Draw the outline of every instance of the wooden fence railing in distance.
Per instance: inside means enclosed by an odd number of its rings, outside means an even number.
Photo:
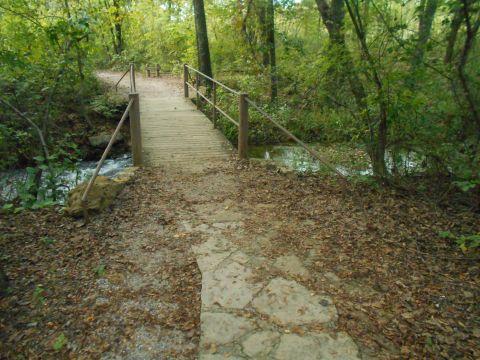
[[[162,76],[163,75],[173,75],[176,73],[172,70],[168,71],[169,70],[162,70],[160,64],[156,64],[155,66],[147,64],[145,68],[146,76],[149,77],[156,77],[158,78]]]
[[[129,72],[130,74],[130,86],[129,101],[127,107],[124,112],[111,137],[108,144],[103,153],[82,195],[81,201],[85,223],[88,223],[89,219],[88,214],[88,196],[101,169],[128,115],[130,122],[130,128],[133,164],[140,167],[143,163],[142,158],[142,150],[140,126],[140,119],[139,96],[136,92],[134,64],[131,64],[129,68],[115,85],[116,88],[125,75]]]
[[[267,113],[258,105],[249,98],[247,93],[243,93],[235,90],[204,74],[198,70],[191,67],[186,64],[184,66],[184,97],[189,98],[189,89],[195,90],[197,98],[197,109],[199,105],[199,96],[213,106],[213,121],[215,127],[216,125],[216,112],[219,112],[238,127],[238,154],[240,158],[248,158],[248,139],[249,117],[249,105],[261,114],[263,118],[271,122],[274,126],[307,151],[310,155],[342,178],[346,177],[336,167],[326,160],[315,150],[306,144],[284,127],[277,122],[272,116]],[[220,86],[229,92],[239,97],[239,121],[237,122],[217,105],[216,96],[216,92],[217,86]],[[199,89],[199,77],[202,77],[210,82],[210,87],[213,93],[212,100],[208,99]],[[190,71],[195,72],[196,76],[195,86],[188,81],[192,79]]]

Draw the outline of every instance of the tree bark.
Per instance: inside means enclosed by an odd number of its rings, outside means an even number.
[[[415,72],[419,65],[423,63],[427,43],[430,37],[432,27],[433,19],[434,19],[438,3],[437,0],[422,0],[421,5],[421,11],[419,19],[418,37],[413,57],[412,58],[412,73]]]
[[[362,54],[368,65],[370,75],[376,88],[379,111],[378,125],[376,130],[373,129],[373,125],[369,123],[370,131],[370,137],[371,143],[369,147],[369,154],[372,161],[372,166],[374,175],[382,179],[388,178],[388,173],[385,162],[385,156],[387,144],[387,131],[388,109],[385,97],[383,84],[379,74],[376,68],[375,62],[369,50],[366,40],[365,33],[358,9],[350,5],[349,0],[345,0],[349,15],[354,26],[355,32],[360,44]]]
[[[210,56],[208,37],[207,30],[206,19],[203,0],[193,0],[194,12],[196,35],[197,49],[197,53],[199,66],[199,70],[207,76],[212,77],[212,70]],[[207,82],[208,85],[211,82]]]
[[[118,56],[119,55],[123,52],[123,44],[122,25],[122,21],[120,16],[120,12],[121,12],[119,0],[113,0],[113,5],[115,9],[114,14],[114,39],[115,43],[114,44],[115,52]]]
[[[475,98],[469,84],[468,77],[465,70],[471,50],[472,50],[475,38],[480,26],[480,14],[474,23],[472,20],[472,14],[469,1],[467,0],[461,0],[462,4],[462,11],[466,26],[466,34],[462,51],[461,50],[460,59],[457,68],[459,78],[472,118],[480,128],[480,115]]]
[[[461,10],[457,9],[454,14],[452,18],[450,26],[450,30],[447,35],[446,40],[447,41],[445,54],[444,61],[445,64],[449,65],[452,63],[454,55],[455,45],[457,40],[458,32],[461,26],[463,20]]]
[[[371,159],[374,173],[377,177],[386,178],[387,172],[384,158],[386,149],[387,137],[387,112],[386,105],[383,101],[380,107],[378,126],[372,121],[367,100],[367,95],[364,84],[353,67],[352,68],[353,59],[346,45],[344,32],[343,32],[345,13],[345,0],[332,0],[329,5],[326,0],[316,0],[317,5],[320,15],[329,35],[329,45],[330,49],[334,54],[337,61],[342,72],[339,76],[348,82],[353,95],[358,109],[369,130],[369,140],[367,146],[369,155]],[[338,87],[333,71],[329,70],[329,75],[332,79],[329,89],[335,91]],[[377,90],[379,82],[381,87],[381,82],[377,74],[376,80]],[[356,33],[363,38],[363,33]],[[362,43],[362,48],[366,44]],[[368,48],[366,54],[368,54]]]
[[[274,0],[267,0],[266,14],[267,34],[267,41],[269,57],[270,69],[270,78],[271,82],[270,91],[270,96],[271,102],[275,102],[277,97],[278,89],[278,82],[276,64],[276,57],[275,34],[274,7]]]

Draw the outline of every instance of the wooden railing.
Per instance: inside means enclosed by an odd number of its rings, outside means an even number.
[[[131,63],[129,67],[123,74],[121,77],[117,82],[114,87],[115,87],[115,91],[118,92],[118,86],[125,76],[129,73],[130,75],[130,93],[134,93],[136,92],[135,75],[135,68],[133,63]]]
[[[171,72],[163,71],[162,73],[161,69],[160,64],[155,64],[155,66],[147,64],[145,68],[146,73],[147,77],[155,77],[153,76],[159,77],[163,74],[171,74]]]
[[[212,121],[215,128],[217,125],[217,111],[238,128],[238,154],[240,158],[244,159],[248,157],[248,138],[249,116],[249,104],[254,109],[259,112],[262,118],[266,119],[271,122],[274,126],[307,151],[312,157],[316,159],[336,174],[343,178],[345,177],[340,171],[326,160],[315,150],[306,144],[275,120],[257,104],[249,98],[248,94],[233,89],[186,64],[185,63],[183,76],[184,90],[184,97],[189,98],[189,89],[195,91],[197,108],[200,108],[200,97],[213,107],[213,112]],[[238,122],[217,105],[217,89],[218,85],[231,94],[238,97],[239,111]],[[200,82],[200,78],[204,79],[209,90],[203,95],[199,88]],[[190,71],[195,74],[195,81],[193,81]],[[207,95],[210,93],[212,96],[211,100]]]
[[[129,68],[115,85],[116,91],[120,82],[125,76],[128,73],[130,73],[130,81],[129,102],[106,147],[82,195],[81,200],[85,223],[87,223],[89,219],[88,214],[88,196],[103,165],[127,117],[129,117],[131,142],[133,163],[134,166],[142,166],[142,151],[140,125],[139,95],[136,91],[135,76],[135,69],[134,64],[130,64]]]

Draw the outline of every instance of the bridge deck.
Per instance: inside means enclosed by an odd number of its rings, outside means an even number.
[[[172,79],[148,78],[137,75],[136,80],[136,87],[140,97],[140,117],[143,153],[144,165],[149,166],[163,165],[168,166],[195,167],[214,161],[229,159],[233,148],[220,131],[214,129],[210,120],[201,112],[197,110],[190,100],[183,97],[183,90]],[[109,82],[114,82],[122,75],[113,73],[99,73],[100,77]],[[126,79],[124,83],[128,83],[128,79]]]

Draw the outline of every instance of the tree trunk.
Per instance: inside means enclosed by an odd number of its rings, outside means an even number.
[[[199,65],[199,70],[207,76],[212,77],[212,72],[210,56],[208,37],[207,30],[206,19],[203,0],[193,0],[194,12],[196,35],[198,61]],[[207,82],[208,85],[211,82]]]
[[[274,0],[267,0],[266,14],[267,34],[267,43],[269,52],[270,74],[271,85],[270,88],[270,94],[271,102],[275,102],[277,97],[278,88],[278,84],[276,64],[276,57],[275,34],[274,7]]]
[[[385,162],[385,156],[387,144],[387,130],[388,108],[385,97],[383,83],[377,70],[376,65],[367,45],[365,32],[357,8],[351,5],[349,1],[345,0],[345,2],[359,42],[363,57],[368,65],[368,73],[367,78],[371,78],[375,86],[379,112],[378,117],[378,124],[375,129],[374,125],[370,120],[368,123],[370,130],[370,135],[369,154],[372,161],[372,167],[375,176],[383,179],[387,179],[388,173]],[[368,103],[367,107],[363,110],[368,111]],[[366,103],[366,99],[362,100]]]
[[[362,84],[358,76],[352,68],[352,59],[345,42],[345,38],[343,30],[345,13],[344,10],[344,0],[332,0],[329,6],[326,0],[316,0],[317,6],[324,25],[326,27],[329,37],[329,50],[336,58],[340,65],[341,73],[336,73],[336,66],[332,65],[327,71],[328,84],[327,85],[327,90],[334,98],[339,88],[339,82],[347,81],[355,98],[356,103],[359,109],[366,109],[366,93]]]
[[[341,73],[336,76],[333,69],[327,70],[330,83],[327,87],[327,91],[335,92],[339,87],[338,81],[347,81],[354,97],[358,110],[369,129],[369,138],[367,146],[369,155],[371,159],[374,173],[377,177],[384,178],[387,176],[387,172],[384,158],[386,149],[387,137],[387,113],[386,104],[381,102],[378,126],[375,125],[371,118],[367,99],[367,95],[364,84],[353,67],[352,68],[353,59],[346,45],[343,29],[344,25],[345,11],[345,4],[344,0],[332,0],[329,5],[326,0],[316,0],[317,5],[320,15],[329,35],[329,47],[341,69]]]
[[[446,40],[447,42],[445,55],[444,59],[444,63],[448,65],[452,63],[454,55],[455,46],[459,30],[463,20],[461,10],[457,9],[454,14],[450,26],[450,30],[447,35]]]
[[[119,0],[114,0],[113,5],[115,9],[114,14],[114,38],[115,44],[114,42],[115,53],[118,55],[122,54],[123,48],[122,23],[122,21],[120,15],[120,10],[121,12]]]
[[[423,63],[427,43],[430,37],[432,26],[433,21],[436,11],[438,5],[437,0],[422,0],[421,5],[421,11],[419,20],[418,37],[411,65],[412,73],[414,73],[420,64]]]
[[[473,92],[470,87],[468,76],[465,70],[471,50],[472,50],[475,38],[480,26],[480,14],[475,22],[472,21],[472,11],[468,0],[461,0],[462,4],[462,12],[465,20],[466,28],[466,34],[457,69],[462,89],[470,111],[472,120],[480,127],[480,112],[477,107],[477,102]]]
[[[262,3],[259,7],[257,14],[258,18],[259,26],[260,24],[261,33],[260,37],[261,37],[259,45],[256,46],[260,48],[262,59],[262,64],[266,72],[270,65],[270,58],[268,42],[268,33],[267,16],[266,14],[267,12],[265,4]],[[271,0],[267,0],[268,2]]]

